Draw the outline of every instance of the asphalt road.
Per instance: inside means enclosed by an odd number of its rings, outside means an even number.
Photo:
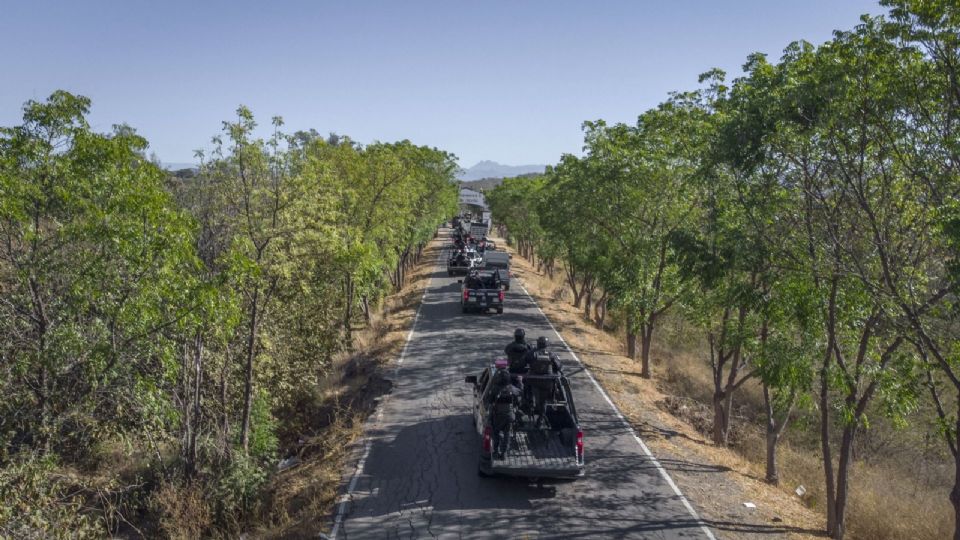
[[[343,491],[343,500],[336,512],[333,536],[340,538],[711,538],[709,532],[611,404],[559,338],[542,312],[515,279],[507,294],[503,315],[460,314],[458,278],[450,278],[438,264],[429,284],[402,357],[393,378],[393,388],[368,423],[357,469]],[[572,387],[584,434],[586,467],[585,476],[575,481],[549,481],[540,486],[522,479],[482,478],[477,475],[479,439],[472,425],[470,388],[462,379],[502,354],[516,327],[524,327],[529,341],[546,335],[562,359]]]

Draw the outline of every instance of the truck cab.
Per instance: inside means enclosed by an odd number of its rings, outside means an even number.
[[[510,290],[510,279],[511,275],[510,266],[511,257],[509,253],[500,251],[485,251],[480,266],[486,270],[495,270],[499,271],[501,282],[505,290]]]
[[[461,285],[461,307],[463,313],[474,311],[484,313],[494,308],[498,314],[503,314],[504,295],[499,273],[495,270],[491,271],[481,270],[471,272],[463,279],[458,281]]]

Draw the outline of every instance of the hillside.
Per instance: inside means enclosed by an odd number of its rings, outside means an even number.
[[[492,161],[484,160],[467,169],[463,169],[458,175],[458,179],[467,182],[485,179],[511,177],[533,173],[543,173],[547,166],[534,164],[530,165],[519,165],[517,166],[505,165]]]

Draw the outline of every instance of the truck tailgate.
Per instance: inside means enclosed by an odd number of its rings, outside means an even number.
[[[543,477],[577,477],[582,471],[582,464],[578,462],[575,450],[572,445],[564,445],[558,432],[542,430],[522,430],[514,432],[514,441],[503,460],[492,458],[491,471],[495,473],[518,476]]]

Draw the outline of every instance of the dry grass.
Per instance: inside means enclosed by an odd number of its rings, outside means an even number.
[[[178,540],[183,539],[201,538],[213,523],[213,517],[202,486],[194,484],[184,485],[177,485],[165,483],[151,494],[148,502],[151,512],[157,519],[156,529],[163,532],[165,537]]]
[[[780,446],[778,455],[781,480],[780,488],[764,484],[765,444],[761,425],[757,420],[763,405],[759,385],[745,385],[737,397],[736,419],[731,448],[718,448],[708,441],[713,417],[709,404],[713,392],[710,368],[698,355],[703,345],[678,321],[668,321],[663,325],[653,351],[654,378],[646,381],[638,376],[639,365],[625,357],[624,340],[619,333],[599,330],[568,302],[573,299],[559,272],[552,280],[537,271],[529,262],[514,254],[514,270],[557,327],[656,454],[709,464],[727,471],[707,477],[675,470],[670,473],[707,518],[720,521],[742,519],[745,526],[738,531],[720,530],[723,538],[758,537],[750,523],[780,523],[782,534],[797,538],[817,537],[824,528],[823,507],[824,495],[822,466],[812,423]],[[930,483],[918,480],[912,464],[889,459],[867,465],[859,461],[853,470],[847,520],[848,538],[876,540],[910,539],[931,540],[952,536],[953,527],[952,510],[947,499],[948,489],[931,489]],[[742,500],[757,503],[757,512],[747,517],[732,510]],[[801,484],[807,490],[802,499],[792,492]]]

